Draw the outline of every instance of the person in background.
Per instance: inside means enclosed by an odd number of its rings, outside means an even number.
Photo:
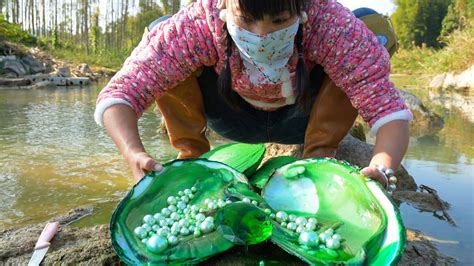
[[[95,114],[96,123],[104,126],[132,169],[136,182],[150,170],[160,170],[162,166],[145,151],[138,132],[137,121],[147,107],[155,101],[163,116],[171,144],[179,150],[178,158],[196,158],[211,148],[205,136],[206,127],[231,140],[247,143],[259,143],[304,144],[304,157],[334,157],[339,143],[351,128],[358,114],[371,126],[372,133],[376,135],[376,145],[370,165],[362,169],[362,173],[388,187],[392,169],[398,168],[408,146],[408,124],[413,116],[390,80],[390,56],[397,48],[396,37],[388,20],[370,9],[360,9],[353,13],[334,0],[198,0],[171,17],[160,19],[154,23],[119,71],[99,94]]]

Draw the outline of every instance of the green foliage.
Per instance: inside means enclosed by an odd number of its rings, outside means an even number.
[[[393,23],[400,40],[401,47],[406,48],[412,47],[413,45],[418,46],[426,45],[429,47],[438,47],[441,45],[437,40],[440,34],[442,27],[442,22],[448,11],[451,0],[394,0],[397,7],[396,11],[392,16]]]
[[[14,24],[11,23],[6,20],[2,14],[0,14],[0,42],[5,41],[18,42],[22,43],[26,45],[37,45],[37,38],[29,34],[21,29],[20,25]]]
[[[401,49],[392,59],[392,73],[418,74],[435,74],[443,72],[462,72],[472,65],[474,61],[474,49],[472,49],[472,45],[474,42],[474,20],[471,19],[464,29],[465,30],[456,30],[443,40],[447,44],[443,49],[423,48],[415,47],[411,49]]]
[[[455,30],[465,28],[473,18],[474,14],[474,0],[454,0],[449,7],[448,12],[442,23],[441,39],[442,41],[451,33]]]

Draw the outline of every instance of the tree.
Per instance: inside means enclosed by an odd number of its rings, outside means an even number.
[[[447,13],[451,0],[394,0],[397,8],[392,17],[395,29],[399,37],[401,46],[406,48],[414,45],[419,46],[426,45],[432,47],[436,47],[440,45],[438,41],[442,26],[442,22]]]

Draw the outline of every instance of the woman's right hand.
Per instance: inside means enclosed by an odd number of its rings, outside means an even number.
[[[145,152],[138,152],[136,153],[128,154],[126,159],[132,170],[134,177],[134,182],[137,183],[148,173],[151,171],[161,171],[163,168],[163,166],[155,161],[154,159]]]

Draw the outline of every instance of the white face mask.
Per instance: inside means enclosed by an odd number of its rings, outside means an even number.
[[[246,66],[253,65],[257,71],[261,73],[263,77],[259,78],[258,77],[259,83],[276,83],[280,82],[283,70],[286,70],[286,65],[290,57],[293,53],[294,47],[294,39],[298,30],[299,24],[299,19],[293,24],[286,28],[263,35],[259,35],[248,31],[238,26],[229,18],[227,20],[227,28],[229,33],[239,50],[242,59],[243,59]]]

